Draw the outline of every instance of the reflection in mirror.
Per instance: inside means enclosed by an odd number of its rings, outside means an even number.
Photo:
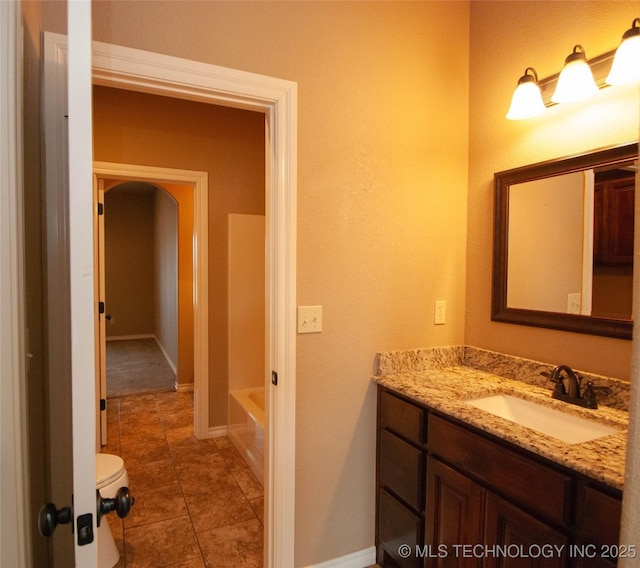
[[[637,143],[576,157],[537,164],[496,174],[496,200],[494,238],[493,320],[626,338],[631,336],[633,261],[633,242],[635,178],[637,170]]]
[[[625,319],[631,320],[632,279],[633,275],[633,223],[635,176],[636,165],[633,160],[612,168],[590,169],[512,185],[509,198],[508,268],[507,307]]]

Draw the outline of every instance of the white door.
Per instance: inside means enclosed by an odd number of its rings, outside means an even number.
[[[97,306],[94,297],[91,95],[91,3],[87,0],[68,2],[68,50],[65,38],[49,35],[45,37],[45,121],[47,257],[48,332],[50,355],[50,427],[52,498],[59,511],[73,503],[73,527],[59,526],[54,533],[54,566],[64,566],[74,565],[81,567],[97,566],[96,526],[95,413],[96,391],[95,387],[94,328]]]
[[[69,195],[69,246],[71,329],[71,349],[73,468],[74,542],[76,566],[97,566],[96,480],[95,457],[96,452],[95,407],[96,396],[95,381],[95,321],[97,317],[94,277],[94,198],[93,190],[92,158],[91,4],[89,0],[68,2],[69,65],[68,76]]]

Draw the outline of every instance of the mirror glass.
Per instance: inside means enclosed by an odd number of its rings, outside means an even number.
[[[631,338],[632,322],[633,238],[635,181],[638,159],[638,144],[631,144],[593,152],[588,154],[531,165],[495,174],[494,274],[493,279],[492,320],[624,338]]]

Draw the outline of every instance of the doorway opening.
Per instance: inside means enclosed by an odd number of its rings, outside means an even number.
[[[175,333],[177,345],[177,370],[187,370],[182,373],[178,372],[178,390],[194,390],[194,431],[198,438],[211,437],[207,402],[209,397],[208,292],[208,174],[203,172],[104,162],[94,162],[94,190],[97,202],[104,203],[104,191],[125,183],[142,183],[164,188],[183,206],[178,210],[176,247],[183,253],[175,268],[178,278],[182,277],[187,282],[177,283],[177,311],[181,317],[177,318]],[[97,388],[101,399],[106,400],[108,395],[106,381],[106,356],[107,320],[105,316],[97,322]],[[105,294],[104,238],[97,237],[96,257],[98,261],[96,284],[97,294],[104,302]],[[107,439],[107,411],[102,411],[99,418],[98,429],[103,446]],[[105,232],[99,226],[104,224],[104,216],[98,216],[96,233]],[[193,387],[180,386],[189,384],[188,377]]]
[[[104,288],[106,343],[106,398],[110,399],[133,395],[176,390],[179,383],[193,388],[192,240],[189,234],[185,244],[180,242],[180,220],[192,226],[192,215],[186,215],[187,219],[178,219],[179,198],[192,205],[192,187],[176,194],[168,189],[145,182],[114,182],[105,188],[102,213],[104,220],[104,246],[98,248],[105,258],[98,261],[104,268]],[[180,284],[187,289],[183,303],[179,306]],[[185,320],[182,341],[180,335],[180,324]],[[179,255],[180,243],[185,250]],[[180,346],[185,352],[181,358]]]
[[[207,434],[215,439],[196,440],[193,436],[194,400],[189,392],[134,396],[107,400],[106,422],[111,435],[103,451],[116,453],[123,458],[140,505],[124,523],[116,519],[109,519],[111,529],[122,546],[125,563],[146,561],[152,564],[169,559],[202,558],[210,565],[221,552],[215,545],[221,534],[227,540],[239,539],[238,545],[257,564],[263,557],[264,489],[248,463],[242,464],[240,455],[230,439],[210,427]],[[256,270],[246,264],[262,264],[262,275],[254,285],[262,289],[254,295],[265,299],[264,265],[265,261],[264,217],[229,215],[228,245],[230,270],[229,287],[240,297],[229,298],[230,311],[235,313],[228,327],[236,334],[247,334],[247,322],[242,313],[247,299],[247,292],[242,290]],[[104,221],[108,225],[111,213],[110,199],[120,188],[138,184],[134,201],[121,204],[141,225],[145,223],[137,211],[151,199],[151,188],[170,188],[171,184],[158,177],[151,178],[146,167],[96,163],[95,176],[98,193],[105,190]],[[197,248],[190,245],[196,233],[185,229],[189,224],[179,219],[177,224],[183,232],[182,262]],[[166,492],[171,492],[172,508],[159,507],[150,512],[147,504]],[[264,315],[257,325],[264,374]],[[159,543],[150,548],[147,541],[149,533],[165,535],[161,541],[171,545],[166,549]],[[177,522],[183,534],[184,547],[177,549],[172,535]],[[135,246],[135,237],[123,229],[120,237],[126,246]],[[190,213],[192,218],[202,213],[195,208],[178,207],[183,215]],[[186,304],[193,301],[191,278],[183,286],[188,296]],[[182,173],[165,170],[163,178],[178,178]],[[155,479],[151,471],[159,469],[166,471],[162,479]],[[118,310],[111,314],[117,323],[104,322],[106,326],[118,327]],[[107,286],[106,314],[113,311]],[[192,264],[194,272],[202,271],[196,260]],[[191,197],[196,189],[192,186],[186,186]],[[146,256],[155,247],[147,243]],[[133,262],[141,270],[143,259]],[[115,253],[122,257],[123,251],[116,247]],[[202,318],[206,314],[194,313],[193,317]],[[239,303],[243,306],[238,310],[230,310]],[[178,335],[183,340],[190,330]],[[164,225],[163,233],[172,232]],[[109,281],[108,267],[105,280]]]
[[[266,185],[267,191],[267,238],[269,295],[267,302],[269,341],[267,348],[270,373],[265,384],[266,419],[270,433],[265,452],[265,563],[268,567],[294,564],[295,470],[295,434],[296,338],[295,334],[296,284],[297,85],[293,82],[276,78],[93,41],[91,57],[93,84],[159,94],[174,98],[206,102],[261,112],[265,116],[267,157]],[[47,145],[48,164],[47,173],[47,188],[51,187],[52,200],[47,200],[48,217],[53,228],[65,222],[64,200],[54,201],[65,182],[64,168],[57,168],[60,153],[55,150],[66,146],[55,133],[66,133],[66,89],[67,37],[45,33],[45,45],[50,55],[45,66],[45,125],[52,143]],[[74,488],[83,498],[78,500],[88,511],[87,498],[95,495],[95,477],[91,469],[95,458],[90,449],[75,442],[81,420],[76,420],[66,428],[74,435]],[[66,466],[71,461],[56,459],[50,470],[66,482],[72,478]],[[53,255],[66,244],[52,230],[47,240]],[[70,381],[74,393],[85,393],[74,374]],[[206,337],[207,329],[198,330],[203,323],[196,320],[193,326],[201,338]],[[196,406],[207,404],[208,398],[204,396],[196,400]],[[84,558],[94,553],[96,547],[86,547]],[[196,293],[196,302],[206,302],[207,298]],[[195,341],[194,352],[204,347]],[[207,425],[195,425],[206,433]],[[63,403],[71,399],[64,391]],[[86,436],[78,435],[78,441],[86,441]],[[87,234],[86,222],[80,228]],[[196,275],[197,289],[201,275]],[[95,413],[87,411],[90,420]]]

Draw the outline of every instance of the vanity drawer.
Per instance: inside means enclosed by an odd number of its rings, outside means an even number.
[[[379,542],[386,554],[392,558],[394,564],[403,568],[416,568],[421,565],[422,558],[416,558],[416,548],[422,544],[423,522],[421,516],[414,514],[384,490],[379,490],[379,515],[378,536]],[[403,557],[398,553],[401,546],[409,546],[410,553],[408,557]]]
[[[422,481],[424,474],[424,452],[418,449],[386,430],[380,430],[380,482],[382,486],[394,493],[417,511],[422,511],[424,507],[424,493]]]
[[[550,520],[566,525],[570,523],[570,504],[573,500],[574,486],[574,479],[570,476],[550,468],[479,434],[437,416],[431,415],[429,425],[428,450],[453,466],[458,467],[511,500],[518,503]]]
[[[426,437],[425,432],[425,410],[393,395],[386,391],[380,390],[380,426],[391,431],[418,445],[422,445],[425,441]]]

